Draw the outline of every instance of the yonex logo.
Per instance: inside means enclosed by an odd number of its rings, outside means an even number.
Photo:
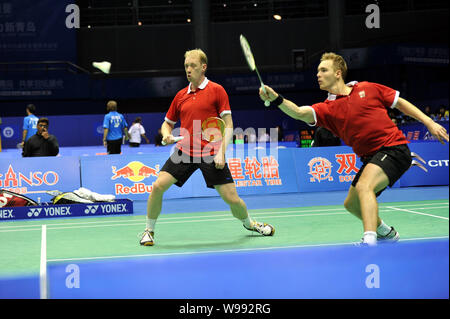
[[[90,214],[88,213],[95,214],[97,212],[99,205],[87,205],[87,206],[84,212],[86,213],[84,214]]]
[[[42,210],[42,208],[31,208],[28,213],[27,212],[28,217],[38,217],[40,214]]]

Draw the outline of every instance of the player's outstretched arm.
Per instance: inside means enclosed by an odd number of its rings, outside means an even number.
[[[445,128],[440,125],[432,120],[431,118],[426,115],[418,108],[411,103],[406,100],[402,98],[399,98],[397,103],[395,107],[400,111],[406,115],[411,117],[419,121],[425,125],[431,134],[437,138],[443,145],[445,142],[449,142],[449,137],[448,133]]]
[[[285,113],[291,117],[295,119],[301,120],[309,124],[315,123],[314,114],[312,108],[308,106],[303,106],[299,107],[293,102],[284,98],[282,104],[279,105],[279,108]],[[260,97],[263,101],[269,100],[272,103],[279,95],[273,89],[266,85],[265,84],[266,94],[261,87],[259,91]]]

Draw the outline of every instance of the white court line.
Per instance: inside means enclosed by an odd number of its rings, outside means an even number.
[[[307,213],[320,212],[328,212],[332,211],[347,212],[346,210],[341,207],[339,208],[313,209],[299,210],[276,211],[260,212],[256,210],[250,210],[250,216],[260,216],[274,214],[278,214],[299,213],[303,212]],[[160,220],[170,220],[193,219],[209,218],[222,217],[226,217],[230,216],[230,212],[226,214],[212,214],[209,216],[182,216],[170,217],[169,214],[163,214]],[[50,226],[69,225],[104,224],[123,223],[123,220],[111,220],[93,221],[85,220],[82,222],[66,222],[60,223],[50,224]],[[40,224],[38,225],[14,225],[0,226],[0,232],[2,232],[2,229],[27,228],[32,228],[39,227],[40,230]],[[419,204],[422,206],[443,205],[447,206],[438,206],[425,208],[423,207],[418,207],[415,209],[424,209],[447,208],[449,203],[430,203],[428,204]],[[408,204],[406,205],[402,205],[397,207],[416,207],[418,204]],[[141,218],[141,215],[132,215],[126,217],[137,218]],[[382,206],[380,203],[380,211],[384,208],[389,208],[389,206]],[[210,212],[205,212],[205,214],[210,214]],[[188,213],[178,213],[181,214],[190,214]],[[142,218],[146,217],[142,214]],[[388,209],[383,211],[389,211]]]
[[[394,209],[394,210],[407,212],[409,213],[421,215],[428,216],[441,219],[448,220],[450,219],[448,217],[444,217],[431,214],[423,213],[418,212],[410,210],[398,208],[390,206],[388,208]]]
[[[48,293],[47,272],[47,246],[46,225],[42,225],[41,246],[40,268],[40,299],[48,299]]]
[[[166,253],[149,254],[129,255],[110,256],[96,257],[71,258],[55,259],[49,259],[48,262],[55,262],[78,261],[96,260],[117,259],[129,258],[148,257],[168,256],[187,255],[207,254],[216,253],[244,252],[247,251],[270,250],[281,249],[297,248],[320,247],[336,246],[345,245],[354,245],[356,242],[344,242],[342,243],[311,244],[305,245],[279,246],[268,247],[250,248],[237,249],[221,250],[199,251],[186,252]],[[448,236],[443,236],[439,237],[428,237],[414,238],[402,239],[398,242],[406,241],[423,240],[448,239]]]
[[[309,210],[297,210],[277,212],[271,212],[251,213],[251,216],[263,216],[267,218],[303,217],[314,216],[339,215],[345,215],[349,214],[345,209],[339,208],[335,208],[331,209]],[[101,227],[130,226],[144,225],[142,221],[118,221],[106,220],[104,221],[91,222],[87,221],[83,223],[68,223],[50,224],[48,228],[53,230],[66,229],[94,228]],[[227,214],[222,215],[197,216],[164,217],[158,220],[158,224],[188,223],[199,222],[230,221],[236,219]],[[7,232],[40,230],[40,225],[25,225],[23,226],[8,226],[0,228],[0,233]],[[380,208],[380,212],[401,211],[409,211],[389,206]],[[447,208],[447,206],[434,206],[436,207],[416,208],[417,209],[424,209]],[[333,213],[315,213],[318,212],[322,212],[324,211],[336,211]],[[415,212],[414,213],[428,215],[436,217],[435,215]],[[292,215],[292,213],[314,213],[312,214],[298,214]],[[445,219],[449,219],[444,217],[437,217]],[[216,218],[219,217],[223,217],[228,216],[225,218]],[[275,215],[267,215],[269,214],[277,214]]]

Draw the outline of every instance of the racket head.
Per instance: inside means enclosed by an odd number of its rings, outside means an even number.
[[[256,69],[256,66],[253,54],[252,53],[250,46],[247,40],[244,35],[241,34],[240,37],[240,43],[244,56],[245,57],[250,69],[253,71]]]
[[[222,141],[225,131],[225,123],[221,118],[217,117],[209,117],[203,121],[201,126],[202,130],[202,139],[203,139],[209,142],[218,142]]]

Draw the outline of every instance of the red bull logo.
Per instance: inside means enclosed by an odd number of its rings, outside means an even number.
[[[155,165],[155,168],[150,167],[138,161],[134,161],[129,163],[123,167],[118,169],[114,166],[111,167],[113,175],[111,178],[113,180],[120,178],[124,178],[134,182],[139,182],[146,178],[152,176],[157,177],[159,173],[159,165]]]
[[[131,186],[126,186],[120,183],[115,184],[115,195],[130,194],[140,194],[151,193],[152,189],[152,185],[147,185],[143,183],[138,183],[147,178],[151,176],[157,177],[161,167],[156,164],[154,168],[146,165],[138,161],[134,161],[129,163],[125,166],[118,169],[115,165],[111,167],[113,175],[110,180],[116,180],[122,178],[127,179],[135,183]]]

